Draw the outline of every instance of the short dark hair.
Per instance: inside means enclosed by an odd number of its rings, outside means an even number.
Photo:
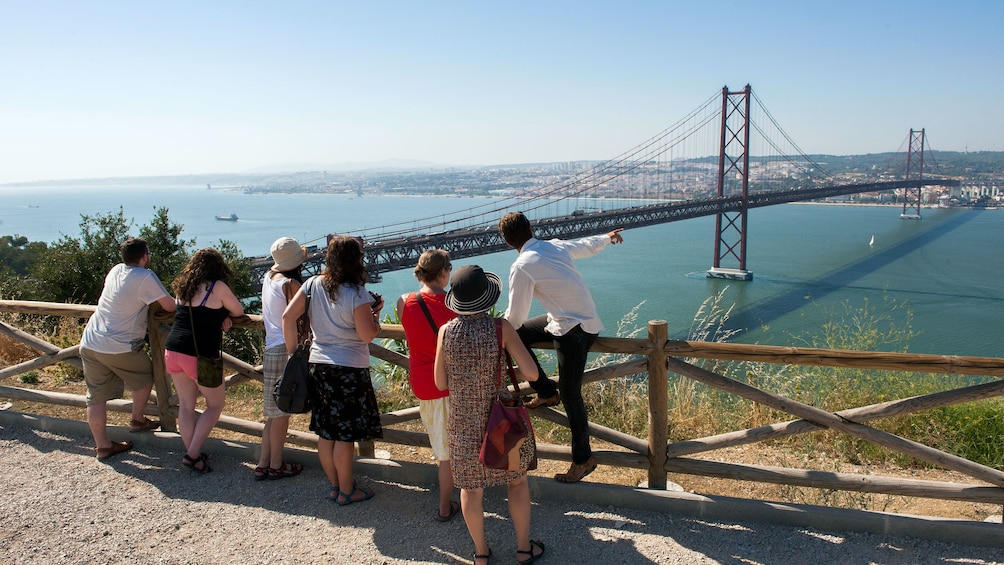
[[[499,222],[499,232],[509,246],[518,250],[522,247],[524,243],[533,237],[533,231],[529,221],[522,212],[511,212],[504,215]]]
[[[149,251],[148,243],[142,239],[134,237],[130,237],[123,242],[120,246],[120,255],[124,263],[130,265],[136,265]]]

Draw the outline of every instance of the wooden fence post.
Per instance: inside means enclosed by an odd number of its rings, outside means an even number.
[[[167,432],[177,432],[176,419],[169,409],[172,388],[168,381],[164,360],[164,356],[166,336],[157,319],[158,313],[163,317],[164,310],[155,302],[150,305],[148,312],[148,330],[151,360],[153,369],[154,387],[161,425],[161,430]]]
[[[667,474],[665,470],[667,456],[668,434],[668,372],[664,347],[667,341],[668,331],[668,323],[664,320],[653,320],[648,322],[648,337],[652,345],[648,358],[648,392],[649,400],[648,433],[649,438],[648,453],[649,464],[648,475],[648,485],[650,489],[666,490],[667,482]]]

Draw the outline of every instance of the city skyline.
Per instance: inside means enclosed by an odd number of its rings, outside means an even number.
[[[442,167],[609,159],[676,122],[726,85],[736,90],[748,83],[787,134],[807,153],[843,155],[898,151],[910,128],[926,128],[931,149],[949,151],[1004,151],[1004,113],[993,97],[1004,81],[998,70],[1004,49],[997,28],[1004,6],[991,1],[842,3],[838,7],[790,2],[721,2],[713,8],[685,2],[569,3],[508,3],[504,5],[308,2],[283,5],[232,2],[151,4],[45,1],[34,3],[0,1],[0,70],[7,79],[0,93],[0,183],[63,179],[250,172],[270,167],[408,160]]]

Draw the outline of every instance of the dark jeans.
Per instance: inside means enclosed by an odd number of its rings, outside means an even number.
[[[571,434],[571,447],[573,463],[584,464],[592,455],[589,439],[587,414],[581,392],[583,377],[589,349],[597,339],[597,334],[586,333],[578,325],[563,336],[555,336],[543,330],[547,322],[547,316],[539,316],[528,320],[517,331],[521,340],[531,352],[538,369],[538,380],[530,384],[540,397],[551,397],[558,391],[568,417]],[[549,379],[541,367],[536,355],[531,348],[531,344],[549,341],[553,343],[557,359],[559,379],[557,384]]]

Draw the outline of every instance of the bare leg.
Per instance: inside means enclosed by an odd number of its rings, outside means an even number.
[[[508,494],[508,505],[516,536],[518,551],[531,551],[530,534],[531,503],[527,477],[524,476],[507,484]]]
[[[318,440],[318,452],[319,460],[331,487],[337,487],[340,491],[339,478],[335,463],[335,454],[336,442],[332,440],[328,440],[320,438]]]
[[[354,490],[353,477],[354,442],[334,441],[333,457],[334,465],[336,469],[337,485],[341,492],[351,497]]]
[[[150,398],[153,386],[152,381],[150,384],[142,388],[132,392],[132,399],[133,403],[132,408],[132,420],[141,422],[144,421],[145,415],[145,410]]]
[[[111,442],[107,434],[107,410],[105,401],[98,404],[88,405],[86,410],[88,425],[96,443],[96,448],[107,448],[111,447]]]
[[[188,454],[192,459],[200,457],[202,447],[221,415],[225,402],[225,385],[212,388],[196,385],[198,389],[206,399],[206,408],[195,424],[191,438],[191,442],[188,446]]]
[[[488,555],[490,549],[486,539],[484,527],[483,494],[483,489],[461,489],[461,498],[462,510],[467,527],[475,546],[475,555]]]
[[[195,407],[198,391],[197,384],[183,373],[170,374],[178,395],[178,431],[181,436],[187,454],[191,457],[190,448],[196,421]],[[195,457],[199,457],[200,453],[196,451]]]
[[[271,439],[270,430],[274,423],[275,418],[268,418],[263,428],[259,460],[257,466],[259,468],[265,469],[269,464],[271,456]]]
[[[270,461],[269,466],[274,469],[279,469],[283,463],[283,450],[289,423],[289,416],[283,416],[270,419],[271,426],[268,431],[270,448]]]
[[[439,463],[438,476],[439,490],[440,488],[439,499],[439,516],[449,516],[452,510],[451,503],[454,486],[453,482],[451,460],[446,460]]]

